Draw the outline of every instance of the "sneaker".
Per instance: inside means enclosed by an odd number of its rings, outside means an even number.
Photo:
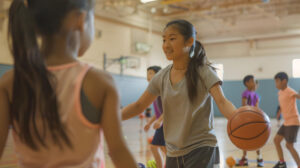
[[[257,159],[257,167],[264,167],[264,163],[263,159]]]
[[[280,161],[272,168],[287,168],[286,162],[280,162]]]
[[[236,165],[237,166],[248,166],[248,162],[247,158],[242,158],[241,161],[240,159]]]

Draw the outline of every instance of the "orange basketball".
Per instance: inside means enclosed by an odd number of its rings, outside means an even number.
[[[229,121],[227,125],[227,132],[230,139],[234,145],[243,150],[250,151],[259,149],[265,145],[270,135],[271,129],[269,117],[261,110],[258,108],[250,106],[244,106],[240,108],[239,108],[232,118]]]
[[[231,168],[236,164],[236,163],[233,157],[229,156],[231,157],[227,157],[226,162],[227,165]]]

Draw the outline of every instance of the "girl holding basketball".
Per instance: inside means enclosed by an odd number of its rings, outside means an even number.
[[[196,40],[196,32],[194,26],[186,20],[175,20],[168,23],[165,28],[163,34],[163,50],[168,60],[174,62],[162,70],[151,80],[147,89],[139,99],[134,103],[129,105],[122,110],[122,119],[128,119],[141,113],[154,101],[160,96],[162,100],[162,104],[164,112],[163,118],[164,124],[164,132],[167,150],[166,168],[194,168],[198,167],[205,168],[212,168],[217,156],[216,148],[217,142],[213,127],[213,98],[222,113],[228,120],[233,114],[236,109],[232,103],[226,99],[220,86],[222,83],[211,65],[207,60],[204,48],[200,42]]]
[[[119,105],[119,98],[111,76],[88,65],[80,62],[77,58],[83,55],[90,45],[93,39],[94,25],[93,0],[13,0],[9,13],[9,32],[12,52],[14,60],[14,69],[5,74],[0,80],[0,159],[2,154],[8,134],[9,125],[13,125],[13,140],[20,168],[36,168],[45,167],[52,168],[65,167],[80,168],[84,167],[95,168],[105,168],[102,144],[104,140],[102,135],[103,131],[108,146],[110,155],[116,167],[121,168],[132,168],[137,166],[124,141],[120,126]]]

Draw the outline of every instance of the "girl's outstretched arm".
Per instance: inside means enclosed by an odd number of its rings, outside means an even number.
[[[230,119],[232,117],[236,110],[236,108],[224,95],[221,87],[220,84],[217,83],[210,89],[210,93],[214,99],[221,113],[228,119]]]
[[[126,120],[135,116],[136,116],[141,113],[154,102],[157,98],[158,97],[154,95],[147,91],[145,91],[141,97],[135,102],[129,105],[124,108],[123,107],[122,114],[122,120]]]

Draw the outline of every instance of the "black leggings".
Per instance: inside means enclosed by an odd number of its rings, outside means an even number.
[[[218,164],[219,162],[219,154],[218,147],[200,147],[183,156],[175,157],[167,157],[166,162],[166,168],[213,168],[214,164]]]

